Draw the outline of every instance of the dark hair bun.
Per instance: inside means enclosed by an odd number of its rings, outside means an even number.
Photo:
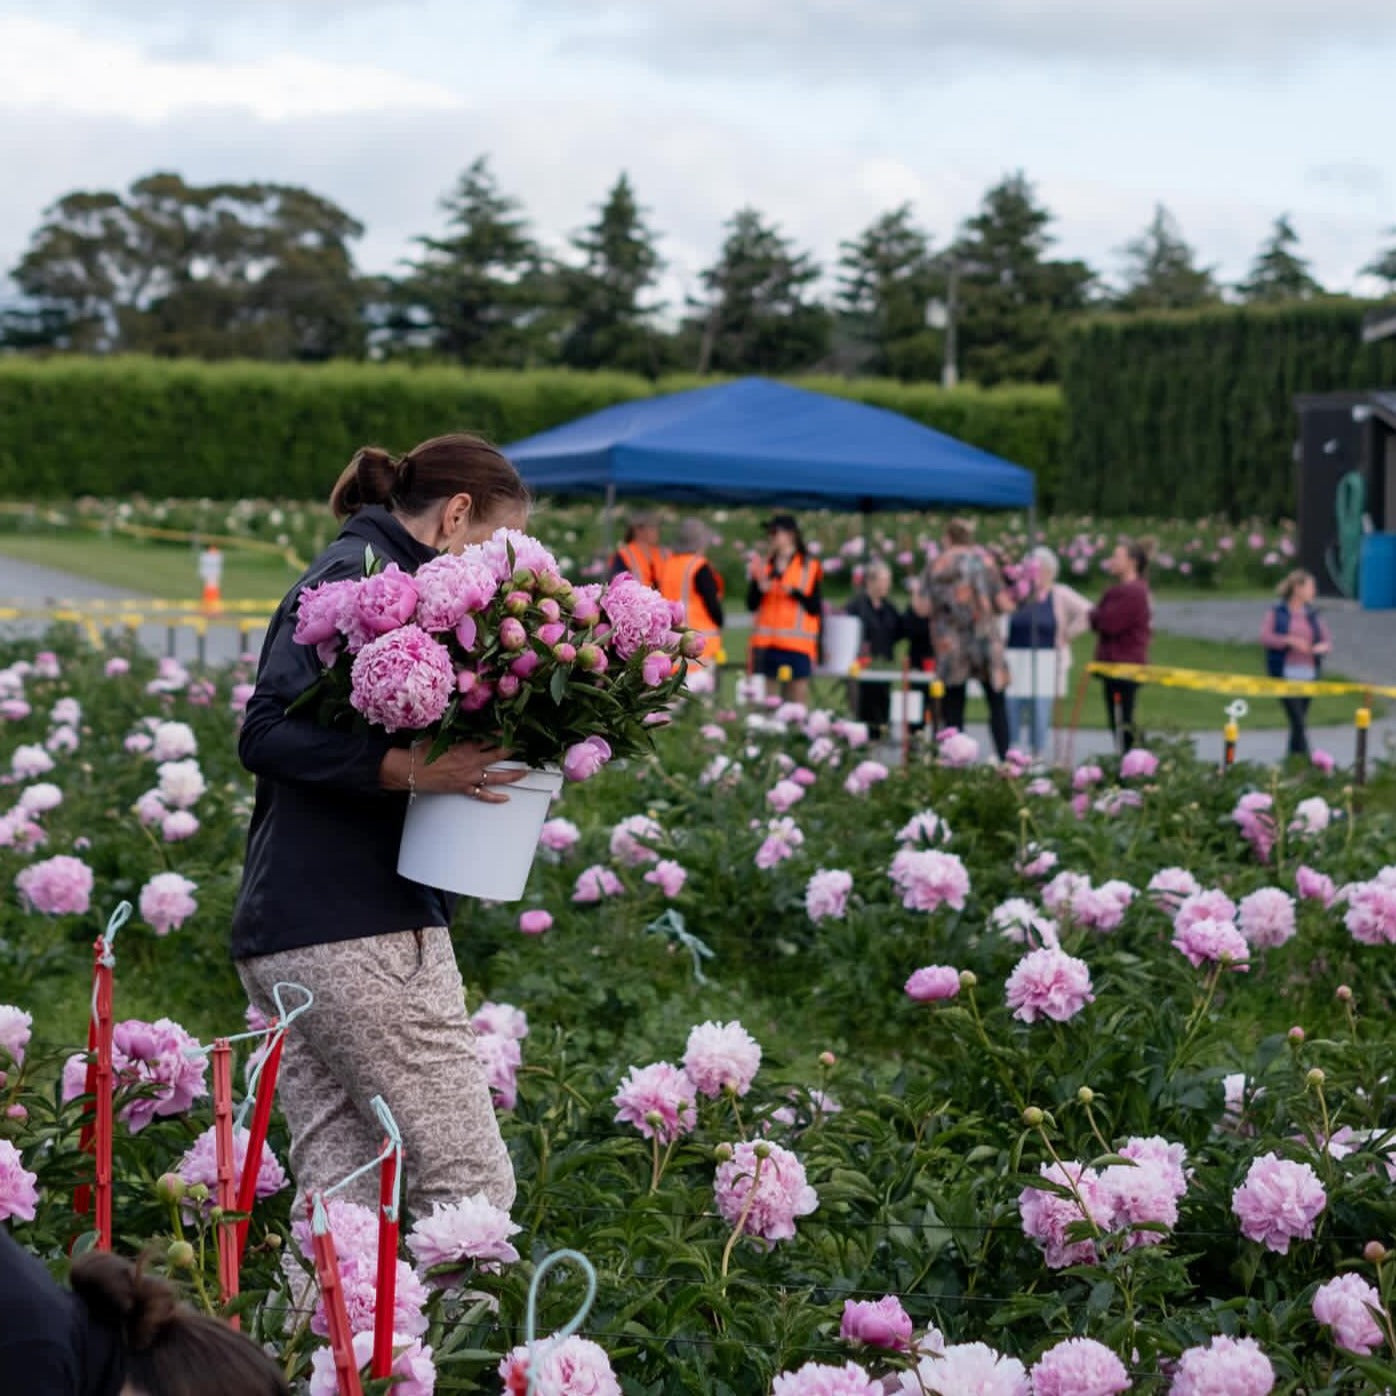
[[[342,473],[331,494],[331,507],[336,517],[347,518],[366,506],[387,504],[397,491],[400,478],[400,464],[384,448],[362,447]]]
[[[98,1321],[121,1332],[127,1349],[136,1353],[150,1347],[178,1316],[178,1302],[173,1290],[163,1279],[145,1274],[138,1265],[127,1259],[105,1252],[88,1252],[74,1261],[71,1273],[71,1287]]]

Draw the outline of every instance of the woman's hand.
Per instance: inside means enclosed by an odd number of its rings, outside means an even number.
[[[414,790],[424,793],[451,793],[467,795],[487,803],[506,803],[509,797],[501,788],[514,783],[527,774],[527,770],[490,770],[492,764],[508,758],[509,752],[503,748],[475,743],[459,743],[450,747],[435,761],[427,763],[425,743],[413,748],[394,748],[387,753],[380,768],[380,781],[386,790]]]

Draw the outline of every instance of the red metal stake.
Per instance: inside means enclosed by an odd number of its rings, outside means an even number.
[[[262,1153],[267,1137],[276,1084],[285,1036],[284,1028],[273,1021],[267,1052],[257,1084],[257,1098],[252,1117],[244,1169],[238,1183],[236,1210],[245,1216],[236,1226],[236,1257],[239,1268],[245,1249],[250,1223],[250,1214],[256,1202],[256,1186]]]
[[[96,1211],[97,1249],[105,1251],[111,1250],[113,1229],[112,1214],[114,1123],[113,1114],[114,1078],[113,1055],[113,972],[109,947],[105,948],[95,967],[96,981],[96,1041],[95,1092]]]
[[[226,1037],[214,1040],[210,1055],[212,1066],[216,1163],[217,1167],[217,1204],[228,1219],[236,1211],[237,1199],[233,1124],[231,1047]],[[217,1227],[218,1267],[221,1302],[226,1305],[239,1293],[239,1275],[236,1221],[226,1219]],[[235,1314],[228,1320],[234,1328],[240,1327]],[[249,1159],[249,1169],[255,1177],[256,1161]]]
[[[93,1154],[95,1145],[95,1124],[97,1023],[95,1012],[89,1020],[87,1057],[84,1086],[84,1095],[91,1098],[83,1108],[79,1144],[81,1153]],[[82,1217],[88,1214],[92,1207],[92,1186],[83,1182],[75,1188],[73,1202],[75,1215]],[[99,938],[94,948],[97,962],[93,974],[93,1001],[95,1006],[98,985],[98,977],[105,952],[105,943]]]
[[[313,1256],[325,1310],[328,1333],[331,1344],[339,1396],[362,1396],[362,1387],[353,1349],[353,1336],[348,1321],[334,1243],[326,1220],[322,1231],[318,1223],[324,1219],[323,1205],[317,1193],[308,1199],[311,1221]]]
[[[380,1166],[380,1192],[378,1232],[377,1274],[373,1356],[370,1371],[373,1378],[389,1377],[392,1368],[395,1307],[400,1224],[397,1206],[397,1180],[401,1162],[400,1147],[394,1147],[393,1140],[385,1140],[383,1161]]]

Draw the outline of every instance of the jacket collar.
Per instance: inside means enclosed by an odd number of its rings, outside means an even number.
[[[376,553],[408,571],[412,571],[438,556],[437,550],[419,541],[384,506],[372,505],[361,509],[344,524],[340,536],[359,539],[373,547]]]

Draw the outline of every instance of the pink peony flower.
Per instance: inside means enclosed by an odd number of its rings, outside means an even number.
[[[358,578],[324,582],[316,586],[301,589],[296,604],[296,623],[292,639],[299,644],[318,647],[348,634],[351,628],[350,619],[356,612],[356,595],[360,584]],[[355,620],[353,624],[355,639],[354,649],[359,648],[367,637]]]
[[[1095,1340],[1077,1337],[1059,1342],[1045,1352],[1030,1371],[1032,1396],[1116,1396],[1130,1388],[1131,1382],[1126,1367],[1111,1350]]]
[[[696,1085],[685,1072],[666,1062],[658,1062],[642,1068],[632,1066],[613,1097],[613,1103],[618,1107],[615,1122],[632,1124],[645,1138],[656,1138],[667,1144],[693,1129],[696,1123]]]
[[[1056,786],[1050,778],[1044,777],[1037,777],[1030,781],[1025,788],[1025,792],[1028,796],[1036,798],[1050,798],[1057,794]]]
[[[804,844],[804,835],[791,817],[769,820],[766,836],[758,850],[754,861],[758,869],[767,870],[793,856],[798,848]]]
[[[1347,905],[1344,922],[1353,939],[1360,943],[1373,946],[1396,943],[1396,886],[1380,880],[1355,884],[1345,889]]]
[[[666,898],[673,899],[679,895],[688,877],[687,871],[678,863],[671,859],[662,859],[650,870],[644,874],[644,881],[659,887]]]
[[[1169,1391],[1172,1396],[1267,1396],[1274,1388],[1275,1374],[1272,1366],[1254,1339],[1218,1335],[1205,1347],[1195,1347],[1185,1350],[1179,1359]]]
[[[1057,1022],[1068,1021],[1094,1000],[1089,970],[1085,963],[1054,947],[1045,947],[1031,952],[1018,962],[1006,983],[1006,1002],[1014,1010],[1013,1017],[1029,1024],[1045,1016]]]
[[[646,815],[633,815],[619,822],[612,830],[609,847],[612,858],[624,866],[635,867],[657,862],[659,856],[649,844],[664,841],[664,830],[655,820]]]
[[[520,571],[532,572],[537,577],[560,577],[560,570],[552,553],[536,538],[517,530],[500,527],[485,543],[464,549],[462,556],[481,557],[500,581],[514,579]]]
[[[527,1346],[517,1346],[501,1360],[498,1369],[506,1396],[530,1396],[530,1362],[537,1362],[537,1371],[533,1375],[532,1396],[622,1396],[621,1387],[614,1375],[607,1354],[595,1342],[574,1335],[564,1338],[555,1337],[537,1342],[531,1359]]]
[[[932,810],[927,809],[916,814],[898,831],[896,837],[897,843],[928,846],[936,846],[949,842],[951,837],[950,826]]]
[[[1135,888],[1120,880],[1112,879],[1095,888],[1088,887],[1079,894],[1072,907],[1072,917],[1079,925],[1109,933],[1119,927],[1126,911],[1136,895]]]
[[[0,1005],[0,1052],[9,1058],[9,1063],[17,1067],[23,1065],[26,1048],[31,1037],[32,1015],[14,1005]],[[0,1066],[1,1073],[4,1067]]]
[[[819,869],[812,875],[807,884],[805,894],[806,911],[811,921],[816,924],[827,918],[842,920],[846,914],[847,902],[853,883],[852,875],[848,871]]]
[[[874,785],[888,778],[889,770],[883,763],[871,760],[860,762],[848,776],[844,783],[844,790],[851,795],[858,796],[867,794]]]
[[[1262,792],[1252,792],[1241,797],[1233,811],[1232,818],[1261,861],[1268,861],[1276,838],[1275,822],[1272,814],[1273,801],[1271,796]]]
[[[1310,758],[1312,765],[1322,774],[1327,775],[1332,773],[1336,765],[1335,758],[1326,750],[1319,748],[1313,748]]]
[[[875,1302],[849,1300],[845,1302],[840,1329],[840,1336],[843,1340],[857,1342],[870,1346],[904,1352],[910,1348],[913,1327],[912,1321],[896,1296],[887,1295]]]
[[[654,589],[637,581],[626,572],[613,579],[601,597],[601,607],[613,628],[607,642],[622,662],[648,650],[670,648],[672,644],[673,618],[668,602]]]
[[[816,1191],[808,1184],[803,1166],[793,1153],[769,1141],[755,1144],[744,1141],[731,1146],[732,1157],[718,1165],[715,1182],[715,1197],[719,1213],[729,1226],[736,1226],[745,1213],[743,1233],[769,1243],[794,1237],[796,1219],[814,1211],[819,1203]],[[754,1193],[754,1202],[746,1206]]]
[[[1078,766],[1073,773],[1072,786],[1075,791],[1081,792],[1086,791],[1103,781],[1104,775],[1102,768],[1098,764],[1091,763]]]
[[[420,1338],[395,1332],[391,1340],[394,1356],[390,1372],[393,1382],[391,1389],[395,1396],[434,1396],[436,1373],[432,1349],[422,1343]],[[311,1370],[308,1387],[308,1396],[337,1396],[339,1388],[332,1349],[327,1346],[316,1349],[311,1356]],[[355,1360],[361,1371],[368,1365],[373,1352],[374,1336],[372,1330],[354,1333],[352,1343]]]
[[[1225,963],[1234,972],[1246,972],[1249,968],[1250,947],[1236,926],[1229,921],[1203,919],[1189,921],[1184,925],[1179,918],[1171,944],[1184,955],[1194,967]]]
[[[1305,865],[1300,865],[1296,871],[1296,890],[1300,899],[1321,901],[1325,908],[1331,908],[1337,896],[1337,888],[1332,878]]]
[[[715,1098],[728,1089],[740,1097],[746,1095],[759,1068],[762,1055],[761,1047],[740,1022],[735,1020],[725,1023],[707,1021],[692,1028],[688,1037],[683,1060],[685,1071],[700,1093]]]
[[[1042,890],[1043,905],[1056,916],[1065,919],[1074,918],[1077,901],[1092,889],[1090,881],[1084,874],[1063,870],[1055,875]]]
[[[595,863],[582,871],[577,877],[571,899],[574,903],[589,904],[598,902],[606,898],[623,894],[624,888],[618,877],[607,867]]]
[[[186,810],[177,810],[169,813],[161,820],[161,831],[163,840],[168,843],[183,841],[191,837],[199,831],[200,823],[196,816]]]
[[[63,793],[60,787],[48,782],[41,782],[29,786],[21,792],[16,806],[18,810],[31,817],[37,817],[50,812],[63,802]]]
[[[1160,760],[1151,752],[1142,748],[1134,748],[1122,756],[1120,772],[1123,779],[1150,778],[1156,773]]]
[[[370,636],[381,636],[406,626],[411,621],[418,602],[418,590],[413,578],[394,563],[389,563],[385,568],[358,583],[353,595],[354,613],[363,630]]]
[[[388,732],[422,730],[441,718],[456,689],[454,670],[447,649],[417,626],[408,624],[389,630],[364,646],[354,659],[351,671],[351,705],[367,719]]]
[[[1331,1328],[1335,1344],[1341,1349],[1363,1356],[1368,1356],[1385,1341],[1384,1333],[1373,1313],[1381,1314],[1385,1308],[1377,1289],[1357,1274],[1349,1272],[1319,1286],[1312,1300],[1312,1312],[1319,1323]]]
[[[1186,929],[1195,922],[1204,920],[1226,922],[1235,922],[1237,911],[1235,903],[1220,890],[1204,890],[1184,897],[1174,915],[1175,929]]]
[[[168,872],[156,874],[142,888],[139,898],[140,915],[161,937],[179,927],[198,910],[192,894],[197,888],[195,883],[177,873]]]
[[[1056,921],[1041,915],[1032,903],[1022,898],[1009,898],[994,908],[989,917],[989,925],[1006,939],[1014,943],[1038,946],[1056,946],[1059,941],[1059,929]]]
[[[1161,907],[1171,915],[1176,913],[1184,899],[1201,891],[1201,885],[1191,872],[1178,866],[1162,869],[1151,877],[1146,889],[1155,899]]]
[[[249,702],[255,691],[255,685],[245,682],[234,684],[231,690],[229,700],[229,710],[236,714],[244,713]]]
[[[795,1371],[778,1374],[774,1379],[770,1396],[879,1396],[883,1389],[857,1364],[850,1362],[841,1367],[809,1361]]]
[[[523,1061],[519,1041],[510,1035],[477,1030],[477,1035],[474,1043],[476,1054],[497,1109],[512,1110],[517,1102],[517,1073]]]
[[[153,737],[147,732],[136,731],[130,734],[123,739],[123,747],[129,754],[138,755],[149,753],[153,747]]]
[[[1108,1226],[1115,1231],[1129,1229],[1128,1247],[1158,1244],[1163,1238],[1154,1226],[1175,1227],[1178,1219],[1178,1204],[1187,1190],[1186,1155],[1184,1146],[1154,1136],[1146,1138],[1131,1138],[1118,1152],[1131,1163],[1110,1165],[1100,1173],[1100,1192],[1108,1208]]]
[[[578,782],[591,778],[611,759],[612,749],[606,741],[598,736],[592,736],[567,748],[562,759],[563,776],[569,781]]]
[[[22,904],[28,909],[46,915],[83,915],[90,909],[94,879],[93,870],[79,859],[65,855],[59,855],[23,868],[16,876],[15,882]]]
[[[674,666],[672,657],[662,651],[653,651],[645,657],[642,664],[642,682],[649,687],[658,687],[669,678]]]
[[[1287,1254],[1291,1241],[1311,1239],[1316,1220],[1326,1207],[1326,1192],[1310,1165],[1279,1158],[1274,1152],[1268,1152],[1255,1159],[1250,1166],[1244,1183],[1233,1192],[1232,1209],[1240,1221],[1243,1235],[1281,1254]]]
[[[1058,1269],[1073,1265],[1093,1263],[1097,1257],[1095,1242],[1091,1238],[1071,1240],[1066,1233],[1073,1224],[1089,1220],[1102,1227],[1108,1225],[1111,1204],[1101,1191],[1099,1174],[1077,1162],[1040,1164],[1039,1172],[1044,1179],[1060,1188],[1074,1188],[1075,1195],[1033,1186],[1026,1187],[1019,1194],[1018,1202],[1024,1234],[1043,1249],[1045,1262],[1049,1268]],[[1085,1216],[1077,1200],[1078,1195],[1090,1217]]]
[[[127,659],[118,656],[108,659],[104,665],[104,675],[108,678],[120,677],[130,673],[130,663]]]
[[[531,909],[521,913],[518,922],[519,930],[525,934],[534,935],[542,934],[551,929],[554,923],[554,918],[546,909]]]
[[[183,761],[195,756],[198,748],[197,739],[191,727],[184,723],[164,721],[156,723],[153,729],[150,753],[153,760],[159,764]]]
[[[944,1396],[1030,1396],[1031,1388],[1025,1367],[1017,1359],[1002,1355],[985,1344],[976,1342],[947,1346],[939,1353],[923,1358],[917,1369],[917,1373],[927,1392]],[[903,1385],[903,1391],[917,1390]]]
[[[141,1132],[154,1118],[180,1114],[208,1093],[206,1082],[208,1060],[203,1054],[189,1056],[185,1050],[199,1045],[180,1025],[165,1017],[151,1022],[131,1018],[113,1026],[113,1058],[114,1080],[117,1091],[137,1090],[141,1093],[122,1107],[118,1115],[133,1134]]]
[[[1332,809],[1321,797],[1311,797],[1299,802],[1295,809],[1295,816],[1289,826],[1290,831],[1302,837],[1314,837],[1327,829],[1332,819]]]
[[[1029,843],[1024,851],[1024,855],[1015,864],[1015,869],[1020,876],[1029,879],[1045,877],[1059,862],[1058,855],[1054,851],[1042,849],[1036,843]]]
[[[545,822],[540,833],[540,847],[559,854],[569,852],[580,840],[580,832],[575,824],[565,818],[553,818]]]
[[[11,772],[19,780],[31,780],[39,776],[46,774],[54,769],[53,759],[42,746],[30,744],[17,746],[11,756]]]
[[[952,966],[934,965],[918,969],[906,980],[905,993],[916,1002],[931,1002],[947,1000],[957,996],[961,987],[960,972]]]
[[[20,1151],[8,1140],[0,1140],[0,1221],[16,1218],[25,1221],[34,1221],[38,1201],[37,1174],[25,1169]]]
[[[406,1243],[421,1274],[444,1266],[463,1267],[470,1264],[482,1272],[497,1273],[504,1265],[517,1262],[520,1255],[508,1239],[522,1229],[511,1220],[508,1212],[490,1203],[481,1192],[453,1204],[436,1203],[430,1216],[418,1219],[407,1236]]]
[[[766,803],[779,814],[783,815],[794,805],[805,797],[805,787],[793,780],[781,779],[766,794]]]
[[[938,747],[938,759],[943,766],[954,768],[963,768],[975,764],[979,758],[979,744],[975,739],[962,732],[947,729],[941,735]]]
[[[0,817],[0,847],[11,847],[24,852],[30,852],[44,845],[48,839],[41,825],[18,809],[14,809]]]
[[[1294,899],[1278,888],[1262,888],[1244,897],[1239,904],[1238,926],[1246,941],[1254,948],[1271,948],[1284,944],[1296,934],[1296,912]]]
[[[504,1002],[484,1001],[471,1017],[471,1025],[477,1034],[495,1035],[518,1040],[526,1038],[530,1032],[526,1014],[515,1006]]]
[[[211,1196],[202,1204],[205,1214],[216,1204],[218,1178],[215,1127],[210,1125],[198,1137],[181,1158],[174,1171],[190,1186],[201,1184],[209,1188]],[[258,1166],[255,1193],[258,1200],[265,1200],[287,1187],[288,1179],[270,1147],[264,1141]],[[245,1170],[251,1138],[248,1128],[239,1128],[234,1131],[234,1154],[235,1176],[240,1180]]]
[[[922,850],[903,848],[894,857],[889,873],[891,880],[901,893],[903,906],[909,910],[933,912],[945,904],[956,910],[963,910],[970,888],[970,879],[962,861],[956,855],[935,850]]]
[[[483,612],[495,597],[500,582],[482,554],[472,551],[458,555],[448,553],[431,560],[418,569],[413,578],[417,593],[415,622],[429,632],[453,631],[466,616]]]
[[[158,792],[163,803],[169,809],[190,809],[206,791],[207,785],[199,766],[192,760],[165,762],[158,769]]]

